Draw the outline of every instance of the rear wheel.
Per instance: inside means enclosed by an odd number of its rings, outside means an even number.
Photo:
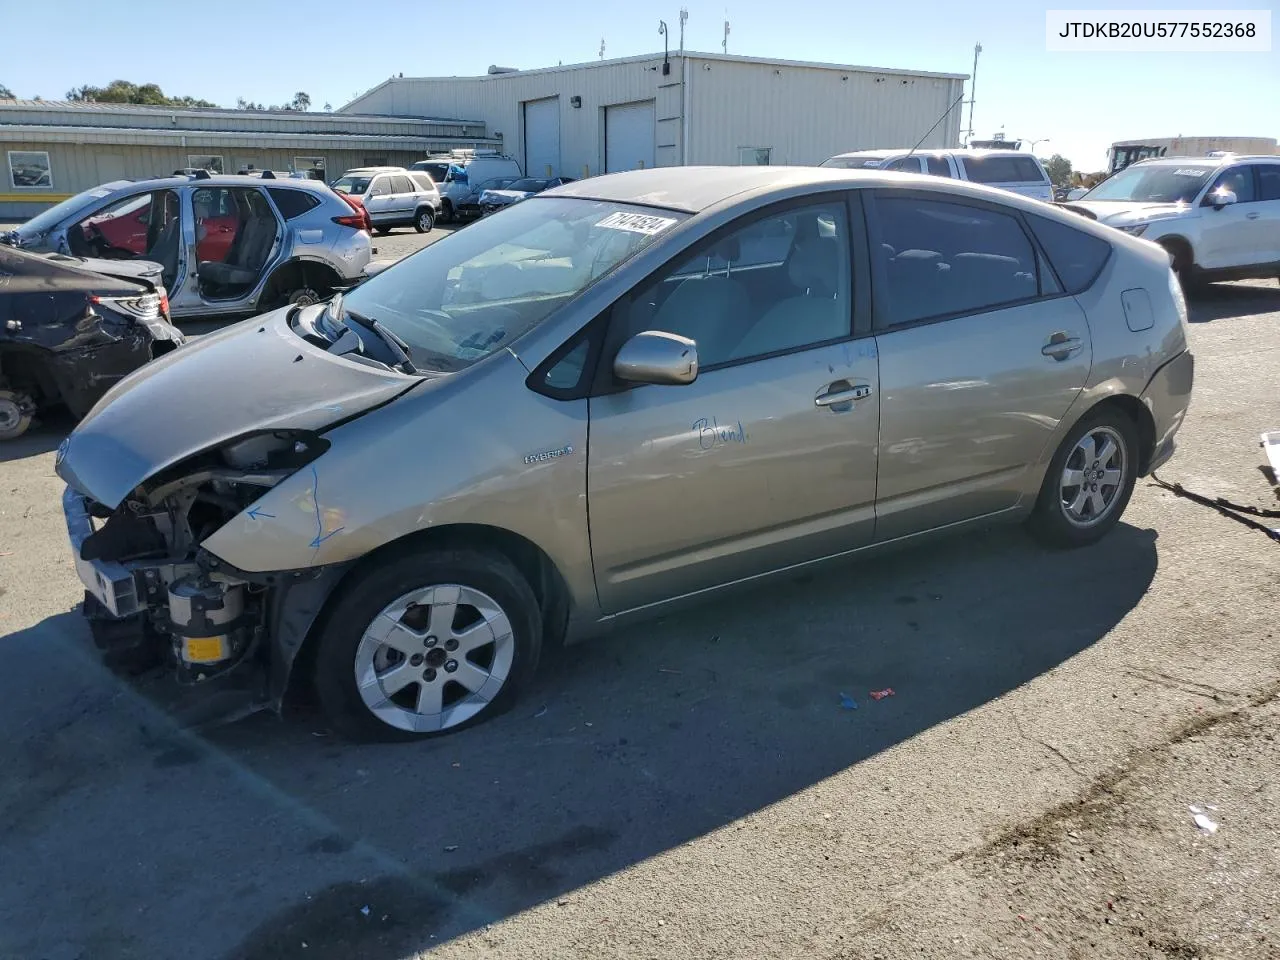
[[[433,211],[429,208],[422,208],[417,212],[414,223],[415,230],[420,233],[429,233],[434,226],[435,218]]]
[[[335,730],[356,740],[405,740],[450,733],[497,715],[509,706],[536,669],[542,639],[541,613],[530,584],[507,558],[496,552],[460,549],[413,552],[368,569],[345,587],[317,641],[315,685],[320,703]]]
[[[287,301],[289,305],[301,307],[309,306],[320,302],[327,297],[324,293],[311,286],[304,286],[292,291],[289,295]]]
[[[1176,240],[1160,242],[1169,254],[1171,259],[1171,266],[1185,295],[1190,294],[1197,284],[1194,278],[1194,260],[1191,248],[1184,242]]]
[[[375,225],[374,228],[375,233],[380,236],[388,234],[391,230],[391,226]]]
[[[453,223],[455,218],[453,206],[450,200],[446,199],[442,201],[441,210],[439,220],[444,223]]]
[[[1029,523],[1033,533],[1046,545],[1066,548],[1084,546],[1098,541],[1117,524],[1131,496],[1136,478],[1139,449],[1137,429],[1127,415],[1117,408],[1104,407],[1087,415],[1069,432],[1051,461]]]
[[[16,439],[25,433],[31,425],[36,407],[34,400],[31,395],[18,390],[8,389],[0,389],[0,441]]]

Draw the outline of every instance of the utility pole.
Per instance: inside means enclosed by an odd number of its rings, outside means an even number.
[[[973,116],[976,87],[976,79],[978,60],[979,55],[982,51],[982,47],[980,43],[976,43],[974,50],[974,63],[973,70],[970,82],[970,98],[969,103],[970,109],[968,129],[965,140],[965,146],[967,147],[972,137],[973,131]]]
[[[685,24],[689,16],[687,8],[682,7],[679,13],[679,31],[680,29],[679,40],[680,54],[683,58],[684,52],[684,36]]]
[[[727,42],[730,31],[730,25],[727,19],[727,9],[726,11],[726,18],[724,22],[723,33],[722,48],[725,54],[727,54]]]

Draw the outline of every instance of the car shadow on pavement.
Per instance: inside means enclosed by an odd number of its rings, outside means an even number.
[[[1202,323],[1275,312],[1280,312],[1280,286],[1245,283],[1207,284],[1189,298],[1189,323]]]
[[[0,442],[0,464],[20,460],[54,451],[75,425],[73,418],[63,410],[52,410],[42,414],[32,424],[28,431],[16,439]]]
[[[31,871],[17,893],[0,894],[0,930],[16,910],[58,900],[62,939],[84,950],[96,942],[126,946],[90,951],[98,956],[183,956],[260,960],[281,958],[396,960],[542,903],[570,898],[575,890],[752,814],[1027,683],[1098,642],[1140,601],[1157,572],[1156,533],[1122,524],[1100,545],[1072,552],[1044,551],[1017,530],[998,530],[865,562],[843,564],[800,581],[767,587],[561,652],[511,712],[463,733],[416,744],[360,746],[339,741],[312,712],[256,717],[202,736],[180,731],[150,701],[97,667],[96,695],[49,706],[59,721],[39,744],[22,746],[0,794],[0,856],[13,864],[30,855],[58,865]],[[7,638],[11,653],[62,634],[60,650],[87,646],[77,616],[69,613]],[[9,693],[53,686],[37,666],[18,665],[2,680],[0,703],[16,711]],[[19,955],[46,955],[48,939],[14,943]]]

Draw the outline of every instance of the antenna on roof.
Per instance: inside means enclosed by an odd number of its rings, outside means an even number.
[[[603,60],[605,52],[605,39],[602,37],[600,44],[599,53],[599,59]]]
[[[956,99],[920,139],[912,148],[906,156],[910,157],[923,142],[963,99],[964,95],[962,91],[961,96]]]
[[[684,35],[685,25],[689,16],[687,8],[682,7],[679,13],[679,27],[680,33],[679,44],[680,56],[684,56]]]
[[[725,18],[723,28],[723,32],[722,47],[726,55],[727,53],[727,42],[730,31],[730,25],[727,16],[727,7],[725,13]]]

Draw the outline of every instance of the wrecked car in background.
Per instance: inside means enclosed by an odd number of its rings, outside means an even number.
[[[1190,399],[1193,375],[1182,295],[1160,248],[1036,200],[966,183],[883,172],[741,166],[664,168],[607,175],[552,189],[445,237],[325,304],[280,310],[200,339],[134,373],[78,427],[58,454],[66,520],[94,636],[105,650],[166,658],[183,678],[214,691],[237,675],[277,710],[292,676],[311,681],[332,727],[353,738],[408,738],[449,732],[498,714],[532,678],[544,642],[578,641],[635,617],[658,615],[690,600],[829,560],[999,521],[1025,522],[1044,543],[1071,548],[1099,542],[1119,521],[1136,481],[1169,460]],[[218,385],[216,404],[191,389],[192,383]]]
[[[573,178],[554,177],[556,178],[525,178],[514,181],[503,189],[486,189],[480,193],[478,202],[483,216],[487,215],[551,188],[573,182]]]
[[[77,418],[84,416],[108,389],[130,372],[184,342],[184,337],[169,321],[169,310],[160,265],[144,261],[120,262],[34,254],[0,245],[0,441],[22,436],[40,411],[63,405]]]

